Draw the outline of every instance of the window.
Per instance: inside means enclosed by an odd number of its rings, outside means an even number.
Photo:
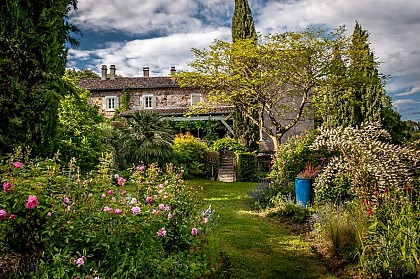
[[[153,95],[144,95],[143,98],[144,109],[151,109],[155,107],[155,100]]]
[[[201,102],[202,102],[202,95],[198,93],[195,93],[191,94],[191,105],[196,105]]]
[[[116,96],[106,96],[105,99],[105,111],[115,111],[119,106],[118,97]]]

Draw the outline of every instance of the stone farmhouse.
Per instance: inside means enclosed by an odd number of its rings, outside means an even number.
[[[234,107],[228,104],[214,107],[209,111],[199,114],[191,116],[185,115],[191,107],[201,103],[205,103],[205,95],[197,89],[187,88],[180,88],[172,77],[176,70],[173,66],[168,76],[150,77],[149,67],[143,67],[143,77],[120,77],[116,75],[116,69],[115,65],[110,65],[110,71],[108,75],[108,69],[106,65],[102,65],[101,72],[101,77],[95,78],[84,78],[79,81],[79,86],[90,91],[89,103],[98,107],[100,111],[105,117],[110,118],[115,114],[122,105],[124,93],[129,95],[128,109],[119,113],[122,117],[128,117],[138,110],[148,110],[156,112],[174,121],[191,121],[214,120],[220,121],[220,127],[224,134],[233,135],[234,132],[232,128],[233,123],[232,114]],[[264,168],[269,168],[270,164],[270,157],[273,151],[273,145],[269,137],[262,136],[260,143],[260,160]],[[284,140],[293,135],[298,135],[314,126],[313,115],[310,113],[299,121],[284,137]]]

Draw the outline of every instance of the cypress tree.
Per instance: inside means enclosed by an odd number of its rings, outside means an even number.
[[[255,39],[258,37],[256,32],[253,18],[252,13],[247,0],[235,0],[235,6],[234,13],[232,19],[232,41],[234,42],[239,39]]]
[[[350,95],[350,119],[349,125],[358,125],[364,122],[381,121],[381,110],[385,95],[385,92],[383,83],[378,72],[378,64],[375,60],[374,55],[370,48],[368,40],[369,34],[367,30],[363,30],[360,24],[357,21],[351,39],[351,45],[349,51],[350,65],[349,69]]]
[[[249,39],[254,40],[257,44],[257,35],[251,10],[247,0],[235,0],[235,7],[232,19],[232,42],[235,42],[239,40]],[[253,123],[245,116],[241,113],[240,108],[236,107],[234,115],[234,128],[235,138],[239,141],[246,147],[246,151],[253,151],[258,149],[258,145],[257,143],[259,135],[259,131],[258,126]],[[256,67],[250,67],[251,70]],[[253,64],[253,61],[249,62]]]
[[[65,42],[77,43],[69,34],[73,31],[78,31],[75,27],[69,24],[66,17],[71,7],[76,8],[77,0],[5,0],[0,2],[0,153],[11,152],[15,146],[29,146],[32,150],[33,155],[46,156],[51,155],[57,143],[58,110],[60,98],[69,88],[62,80],[65,69],[67,53]]]

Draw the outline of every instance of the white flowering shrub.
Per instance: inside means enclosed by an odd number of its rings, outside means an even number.
[[[316,180],[314,186],[316,194],[320,195],[321,200],[329,195],[328,192],[347,192],[348,195],[352,194],[364,199],[372,199],[372,195],[375,191],[384,192],[390,189],[402,189],[413,181],[413,174],[419,164],[420,152],[410,148],[388,143],[382,140],[389,139],[389,133],[385,130],[381,128],[379,124],[374,123],[361,126],[360,128],[349,127],[327,128],[321,127],[319,130],[320,133],[311,146],[312,151],[324,148],[331,150],[338,150],[341,155],[332,159]],[[341,189],[340,191],[334,188],[337,178],[342,178],[350,183],[350,188]],[[352,193],[348,193],[349,189]]]

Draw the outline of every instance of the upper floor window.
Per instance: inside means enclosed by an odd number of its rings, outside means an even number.
[[[117,96],[106,96],[105,99],[105,110],[108,111],[115,111],[119,106],[119,101]]]
[[[155,103],[156,97],[152,95],[143,95],[143,99],[144,109],[151,109],[155,107]]]
[[[191,94],[191,105],[196,105],[201,102],[202,102],[202,94],[198,93],[195,93]]]

